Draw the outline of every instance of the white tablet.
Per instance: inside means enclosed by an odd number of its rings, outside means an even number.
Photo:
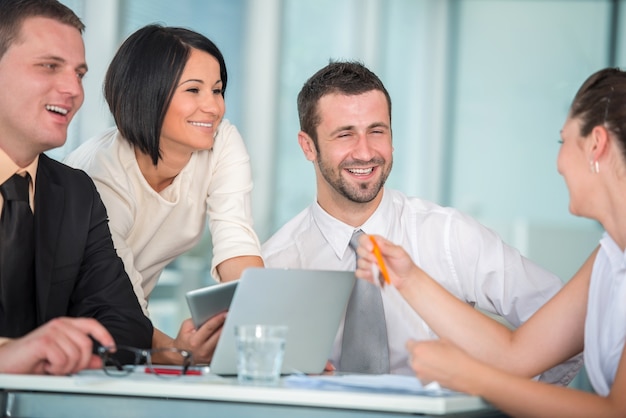
[[[202,324],[215,315],[221,312],[229,309],[238,281],[231,281],[217,284],[194,290],[186,293],[186,297],[193,322],[196,328],[199,328]]]

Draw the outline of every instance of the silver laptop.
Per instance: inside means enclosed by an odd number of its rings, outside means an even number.
[[[237,356],[234,332],[235,325],[252,324],[264,324],[287,325],[288,329],[282,370],[281,374],[289,374],[297,372],[310,373],[322,373],[330,355],[333,343],[348,302],[355,280],[354,271],[334,271],[283,269],[249,268],[244,271],[236,288],[227,318],[210,365],[210,373],[225,375],[235,375],[237,371]]]

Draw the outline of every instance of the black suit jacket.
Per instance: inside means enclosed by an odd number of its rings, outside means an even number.
[[[143,314],[121,260],[117,255],[111,238],[106,210],[91,178],[85,172],[68,167],[41,154],[36,178],[34,219],[35,223],[35,256],[37,321],[40,325],[55,317],[64,316],[95,318],[107,328],[118,345],[128,345],[141,348],[151,347],[153,328],[149,319]]]

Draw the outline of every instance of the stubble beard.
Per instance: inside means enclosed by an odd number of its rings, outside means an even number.
[[[367,162],[361,162],[362,165],[368,165],[377,164],[379,170],[384,170],[375,182],[364,182],[356,184],[352,184],[345,179],[342,175],[344,166],[356,166],[355,161],[341,163],[336,171],[331,167],[325,164],[324,159],[320,158],[318,162],[319,171],[328,184],[336,191],[350,201],[356,203],[368,203],[375,199],[384,185],[393,165],[393,161],[390,161],[387,167],[384,166],[385,161],[381,158],[374,158]]]

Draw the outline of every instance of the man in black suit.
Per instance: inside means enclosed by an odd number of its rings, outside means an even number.
[[[93,354],[92,338],[104,345],[125,345],[150,348],[153,330],[151,323],[143,314],[111,239],[105,208],[92,181],[84,172],[70,168],[47,157],[42,152],[64,144],[69,123],[83,102],[82,78],[87,70],[82,34],[83,24],[71,10],[54,0],[0,0],[0,156],[0,207],[3,211],[0,225],[0,372],[64,374],[99,365],[99,358]],[[30,207],[29,233],[5,233],[20,222],[7,222],[11,215],[5,215],[17,199],[10,192],[13,182],[24,184],[24,209]],[[17,250],[34,234],[33,251]]]

